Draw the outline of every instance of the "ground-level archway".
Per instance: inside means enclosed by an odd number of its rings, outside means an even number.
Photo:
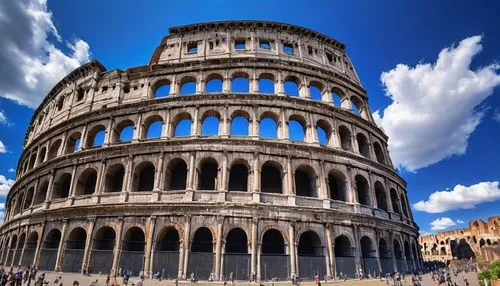
[[[287,280],[289,276],[289,257],[286,253],[285,248],[285,243],[281,232],[275,229],[270,229],[265,232],[262,239],[261,252],[261,280],[269,280],[276,278],[279,280]]]
[[[214,260],[213,243],[213,237],[211,231],[205,227],[201,227],[196,230],[192,239],[187,272],[189,275],[194,272],[196,279],[204,280],[208,280],[210,275],[213,271]]]
[[[396,261],[397,267],[397,271],[404,273],[407,271],[406,263],[403,257],[403,252],[400,244],[398,240],[396,239],[393,240],[393,245],[394,253]]]
[[[391,253],[390,249],[389,249],[386,241],[384,238],[380,238],[379,243],[379,254],[382,271],[382,275],[384,276],[389,273],[392,273],[394,270],[393,262]]]
[[[311,231],[307,231],[302,233],[299,239],[298,250],[298,264],[298,275],[302,278],[309,279],[313,279],[317,275],[322,278],[326,273],[326,259],[323,245],[320,238],[315,232]]]
[[[62,271],[67,272],[79,273],[81,271],[83,260],[87,234],[85,230],[81,227],[77,227],[71,231],[67,240],[66,241],[66,247],[63,260]]]
[[[120,267],[124,270],[128,270],[131,276],[139,276],[140,272],[143,271],[143,268],[145,256],[145,237],[144,233],[141,228],[137,227],[132,227],[128,229],[123,238],[120,259]]]
[[[25,248],[22,259],[21,264],[22,265],[31,265],[33,264],[35,255],[38,238],[39,237],[37,232],[32,232],[31,235],[30,233],[26,242]]]
[[[97,273],[101,272],[105,274],[110,273],[112,266],[115,243],[116,243],[116,234],[112,227],[104,226],[97,231],[95,235],[93,240],[93,244],[91,253],[90,268],[88,272],[93,273]]]
[[[374,244],[370,238],[366,236],[363,236],[360,241],[362,257],[363,269],[363,274],[365,277],[369,275],[373,277],[377,277],[379,273],[378,263],[376,256],[376,249]]]
[[[52,271],[55,269],[56,262],[58,249],[60,243],[61,237],[61,232],[57,229],[51,229],[47,234],[42,244],[40,251],[39,265],[38,266],[39,270]]]
[[[224,277],[229,278],[231,273],[233,273],[232,277],[236,280],[247,280],[250,275],[250,255],[248,252],[248,241],[247,236],[244,230],[240,228],[234,228],[230,230],[227,236],[224,251],[224,265],[223,270]]]
[[[356,267],[355,260],[354,249],[350,240],[347,236],[343,235],[339,235],[335,240],[334,247],[335,256],[336,270],[337,275],[344,275],[350,278],[354,278],[356,275]]]
[[[173,227],[164,227],[159,233],[155,246],[153,268],[153,272],[159,274],[162,279],[172,279],[177,278],[179,265],[179,260],[180,238],[178,231]]]

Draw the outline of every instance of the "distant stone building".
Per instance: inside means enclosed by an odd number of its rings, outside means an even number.
[[[497,259],[500,259],[500,216],[489,217],[487,222],[480,220],[473,220],[469,222],[469,227],[458,229],[439,232],[434,235],[428,235],[420,236],[419,241],[421,251],[423,255],[424,261],[438,261],[447,262],[453,259],[472,258],[476,258],[480,256],[485,260],[489,261]]]
[[[16,180],[7,197],[6,219],[0,230],[1,262],[5,265],[36,265],[43,270],[61,270],[67,272],[117,273],[118,269],[129,269],[136,275],[141,272],[149,276],[165,269],[167,277],[184,279],[192,273],[199,279],[206,280],[212,272],[216,280],[232,275],[236,279],[290,279],[295,276],[312,279],[313,275],[377,275],[395,271],[412,271],[421,268],[421,257],[418,248],[418,230],[409,207],[405,182],[394,170],[387,148],[387,137],[373,120],[368,104],[368,98],[342,43],[318,32],[288,24],[256,21],[229,21],[196,24],[171,28],[154,52],[148,65],[121,70],[108,70],[96,60],[84,65],[70,73],[53,88],[37,109],[28,128],[23,152],[18,164]]]

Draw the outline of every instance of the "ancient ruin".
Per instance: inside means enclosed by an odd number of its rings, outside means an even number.
[[[405,182],[394,170],[387,148],[387,137],[375,124],[368,106],[368,99],[342,43],[318,32],[288,24],[257,21],[226,21],[172,27],[154,52],[148,65],[122,70],[108,70],[95,60],[71,72],[52,89],[35,112],[27,131],[22,155],[17,168],[17,178],[7,198],[5,223],[1,227],[0,258],[3,265],[36,265],[43,270],[116,274],[121,268],[151,276],[163,270],[168,278],[189,278],[192,272],[197,279],[207,280],[212,272],[215,279],[255,279],[259,280],[324,277],[379,275],[395,271],[413,271],[421,267],[417,228],[409,207]]]

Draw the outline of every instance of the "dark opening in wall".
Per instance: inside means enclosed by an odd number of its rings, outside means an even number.
[[[167,190],[186,190],[187,170],[187,165],[184,160],[180,159],[175,159],[168,163],[167,167],[166,182],[165,187],[166,185]]]
[[[346,190],[346,180],[344,175],[339,171],[333,170],[328,175],[328,184],[330,192],[330,198],[334,200],[347,201]]]
[[[386,211],[388,210],[387,207],[387,197],[385,189],[382,184],[378,180],[375,184],[375,191],[377,203],[378,208]]]
[[[355,180],[356,184],[356,188],[358,197],[358,201],[360,204],[370,206],[370,199],[369,186],[368,182],[364,177],[360,175],[356,175]]]
[[[212,234],[209,229],[205,227],[200,227],[202,228],[197,229],[194,235],[193,240],[191,244],[191,252],[206,252],[210,253],[213,252],[213,239]]]
[[[71,176],[69,173],[65,173],[59,176],[59,177],[54,183],[52,199],[65,198],[69,197],[71,182]]]
[[[146,161],[141,163],[136,167],[136,171],[134,173],[134,191],[143,192],[148,192],[152,191],[154,186],[155,172],[155,166],[150,162]]]
[[[82,173],[78,179],[76,188],[75,195],[89,195],[94,193],[95,191],[97,179],[97,172],[94,168],[89,168],[83,172]]]
[[[265,232],[262,239],[262,254],[281,254],[281,255],[285,254],[285,245],[283,237],[280,231],[279,231],[275,229],[270,229]]]
[[[259,47],[262,49],[267,49],[267,50],[271,49],[270,42],[267,40],[260,40],[259,43]]]
[[[129,251],[136,251],[140,252],[144,251],[145,245],[145,239],[144,232],[138,227],[133,227],[128,230],[124,236],[122,247],[122,250]]]
[[[293,44],[289,43],[283,43],[283,52],[289,54],[293,54],[294,52],[294,48]]]
[[[316,185],[315,180],[314,173],[310,167],[304,166],[300,166],[295,172],[295,190],[297,196],[316,197]]]
[[[346,151],[351,151],[352,146],[351,141],[351,133],[348,128],[342,125],[342,126],[339,127],[339,135],[341,143],[341,148]]]
[[[228,234],[226,239],[225,252],[226,253],[248,253],[248,243],[246,233],[240,228],[233,228]]]
[[[164,228],[160,233],[158,237],[156,249],[156,251],[179,251],[180,245],[180,239],[178,231],[175,228],[171,227],[167,227],[169,228]]]
[[[322,247],[321,241],[319,237],[315,232],[311,231],[306,231],[300,236],[298,248],[298,254],[302,256],[323,256],[324,254],[323,245]]]
[[[218,170],[218,165],[217,163],[214,159],[210,158],[205,160],[201,163],[199,174],[198,183],[198,190],[216,190],[216,185]]]
[[[191,42],[187,44],[187,52],[191,54],[193,54],[197,53],[197,42]]]
[[[105,182],[105,188],[106,192],[121,192],[123,187],[123,183],[125,172],[125,170],[122,164],[116,164],[109,167],[109,168],[106,175]]]
[[[243,164],[236,164],[231,167],[229,179],[229,184],[228,191],[234,191],[247,192],[248,174],[248,168]]]
[[[354,250],[351,245],[351,243],[348,237],[344,235],[339,235],[335,240],[334,247],[335,257],[353,257],[354,255]]]
[[[282,175],[279,167],[271,162],[267,162],[262,166],[261,173],[261,192],[266,193],[275,193],[282,194]]]

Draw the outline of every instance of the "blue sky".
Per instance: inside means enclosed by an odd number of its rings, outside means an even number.
[[[439,218],[451,218],[440,224],[443,220],[434,223],[434,230],[445,227],[465,227],[468,220],[478,217],[483,218],[498,214],[500,195],[498,187],[500,164],[500,153],[497,146],[500,139],[500,99],[497,79],[498,71],[490,70],[490,89],[444,95],[442,103],[434,97],[426,99],[426,104],[415,100],[423,92],[418,90],[418,83],[425,83],[430,87],[436,84],[446,93],[451,87],[459,85],[460,74],[455,76],[449,64],[444,70],[446,74],[442,79],[438,70],[431,71],[442,50],[448,48],[457,55],[461,48],[468,52],[481,45],[482,51],[474,51],[470,68],[472,72],[500,61],[500,22],[498,15],[500,8],[498,1],[483,1],[481,5],[468,1],[315,1],[264,1],[229,1],[216,0],[212,1],[69,1],[48,1],[46,9],[53,14],[40,25],[49,32],[38,41],[42,43],[25,52],[36,59],[35,47],[40,47],[40,57],[46,56],[47,42],[68,57],[60,60],[71,66],[90,58],[99,60],[108,69],[123,69],[147,64],[154,50],[171,26],[215,20],[250,19],[275,21],[304,26],[337,39],[347,45],[347,51],[368,94],[372,112],[379,111],[384,129],[396,140],[407,138],[414,130],[421,141],[405,146],[416,153],[411,159],[407,154],[399,155],[395,149],[394,154],[407,166],[398,170],[407,182],[410,202],[426,201],[424,212],[413,209],[414,218],[423,231],[431,231],[430,223]],[[24,137],[33,109],[26,106],[31,97],[43,98],[36,89],[13,85],[11,90],[0,87],[0,115],[0,141],[5,147],[4,153],[0,148],[0,176],[4,176],[1,188],[5,189],[15,176],[9,169],[15,168],[20,154]],[[419,117],[418,111],[432,110],[430,123],[411,125],[404,132],[390,124],[401,112],[392,117],[384,115],[384,110],[393,103],[394,98],[418,109],[411,116]],[[428,74],[436,81],[421,79],[399,96],[394,92],[392,98],[385,95],[390,86],[401,84],[397,76],[412,77],[412,71],[418,63],[429,64]],[[445,140],[458,129],[463,118],[475,119],[474,129],[456,136],[466,141],[452,149],[453,142]],[[460,194],[470,195],[473,201],[440,203],[441,197],[456,197]],[[0,16],[0,32],[11,31],[17,23],[5,24]],[[436,201],[429,201],[429,196],[435,192],[455,188],[455,192],[436,194]],[[54,83],[52,78],[45,78],[37,82],[43,84],[41,90]],[[381,81],[381,73],[393,71],[394,77],[387,77],[385,82]],[[13,42],[32,41],[21,38],[13,32],[11,38]],[[0,12],[10,10],[14,4],[2,3]],[[411,71],[395,70],[398,64],[406,64]],[[469,39],[469,51],[465,43],[459,44],[463,39]],[[451,59],[464,62],[468,60],[457,56]],[[431,205],[450,205],[443,210]],[[48,23],[52,23],[58,34],[50,33],[52,28]],[[0,68],[0,77],[10,72]],[[24,105],[13,102],[12,98],[23,101]],[[470,209],[459,209],[468,205],[475,205]],[[6,47],[0,44],[0,54]],[[461,191],[456,185],[466,186]],[[449,86],[444,85],[443,81],[450,81]],[[484,194],[485,199],[476,199]],[[465,102],[465,106],[454,108]],[[442,126],[441,119],[447,123]]]

